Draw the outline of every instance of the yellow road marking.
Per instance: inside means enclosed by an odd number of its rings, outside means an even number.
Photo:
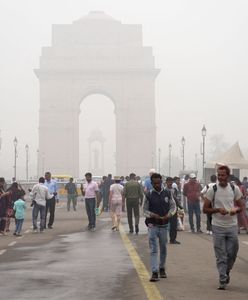
[[[154,283],[149,282],[149,276],[150,276],[148,271],[131,242],[124,230],[123,226],[120,226],[120,234],[124,244],[128,252],[134,266],[145,291],[148,300],[166,300],[166,298],[161,296],[159,289],[158,289]]]

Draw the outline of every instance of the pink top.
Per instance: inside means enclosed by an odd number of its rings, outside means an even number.
[[[83,185],[85,192],[85,198],[94,198],[96,197],[96,193],[95,192],[99,190],[98,185],[95,181],[91,181],[90,183],[87,182],[84,184]]]

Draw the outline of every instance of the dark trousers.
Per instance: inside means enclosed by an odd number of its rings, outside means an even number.
[[[6,220],[5,217],[0,217],[0,231],[4,231],[5,229],[6,224]]]
[[[96,199],[94,198],[85,198],[85,202],[86,210],[88,218],[89,224],[88,223],[88,228],[94,228],[96,224],[96,216],[95,212],[96,204]]]
[[[130,231],[133,231],[133,212],[134,214],[135,222],[135,226],[138,226],[139,224],[139,199],[133,198],[127,198],[126,202],[127,212],[128,222]]]
[[[207,231],[212,231],[212,224],[211,226],[212,220],[212,214],[207,214]]]
[[[195,226],[194,228],[193,215],[195,212],[196,220],[196,226],[197,230],[200,230],[201,226],[201,219],[200,202],[198,201],[194,202],[188,202],[188,208],[189,222],[191,230],[194,230]]]
[[[52,226],[54,222],[55,214],[55,209],[56,203],[55,196],[52,198],[47,200],[46,203],[46,210],[45,223],[45,227],[46,229],[47,217],[48,211],[49,213],[49,217],[48,226]]]
[[[173,215],[170,219],[170,242],[174,242],[176,240],[177,234],[177,214]]]

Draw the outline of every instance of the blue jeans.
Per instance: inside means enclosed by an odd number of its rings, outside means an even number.
[[[36,230],[37,228],[37,223],[38,215],[40,212],[40,230],[43,231],[45,226],[46,210],[46,206],[38,205],[40,204],[35,203],[33,209],[32,215],[33,219],[33,229]]]
[[[200,230],[201,228],[201,219],[200,202],[198,201],[193,203],[188,201],[188,208],[189,222],[191,230],[193,230],[195,229],[193,219],[193,213],[195,213],[196,219],[196,226],[197,230]]]
[[[212,225],[214,249],[216,258],[216,263],[219,274],[219,282],[225,282],[228,274],[232,268],[236,259],[239,247],[238,236],[238,227],[236,226],[228,227],[226,228]]]
[[[25,219],[16,219],[16,224],[15,233],[20,234],[24,220]]]
[[[95,212],[96,204],[96,199],[94,198],[85,198],[86,211],[87,213],[89,223],[88,226],[90,228],[94,228],[96,224],[96,216]]]
[[[148,233],[150,250],[151,250],[150,254],[151,260],[151,266],[152,272],[158,272],[160,268],[165,268],[165,265],[167,253],[166,245],[167,241],[167,237],[168,225],[164,226],[166,227],[150,226],[148,228]],[[158,264],[158,246],[157,239],[159,243],[160,255],[160,260]]]

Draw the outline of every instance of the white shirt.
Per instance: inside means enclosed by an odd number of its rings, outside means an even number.
[[[242,196],[240,189],[236,186],[234,186],[234,191],[232,188],[230,184],[229,184],[225,187],[221,187],[218,183],[217,186],[217,190],[215,193],[213,187],[210,187],[207,192],[205,197],[209,200],[211,201],[213,208],[224,208],[228,211],[235,207],[235,201],[240,199]],[[229,214],[223,215],[219,213],[215,213],[213,214],[212,215],[212,225],[223,227],[229,227],[236,226],[237,224],[237,215],[230,216],[232,215]],[[213,203],[213,198],[214,200],[214,206]]]
[[[50,194],[47,187],[42,183],[37,183],[32,189],[31,193],[30,194],[32,202],[34,200],[37,204],[42,206],[46,206],[46,200],[49,199],[53,198],[53,194]]]

